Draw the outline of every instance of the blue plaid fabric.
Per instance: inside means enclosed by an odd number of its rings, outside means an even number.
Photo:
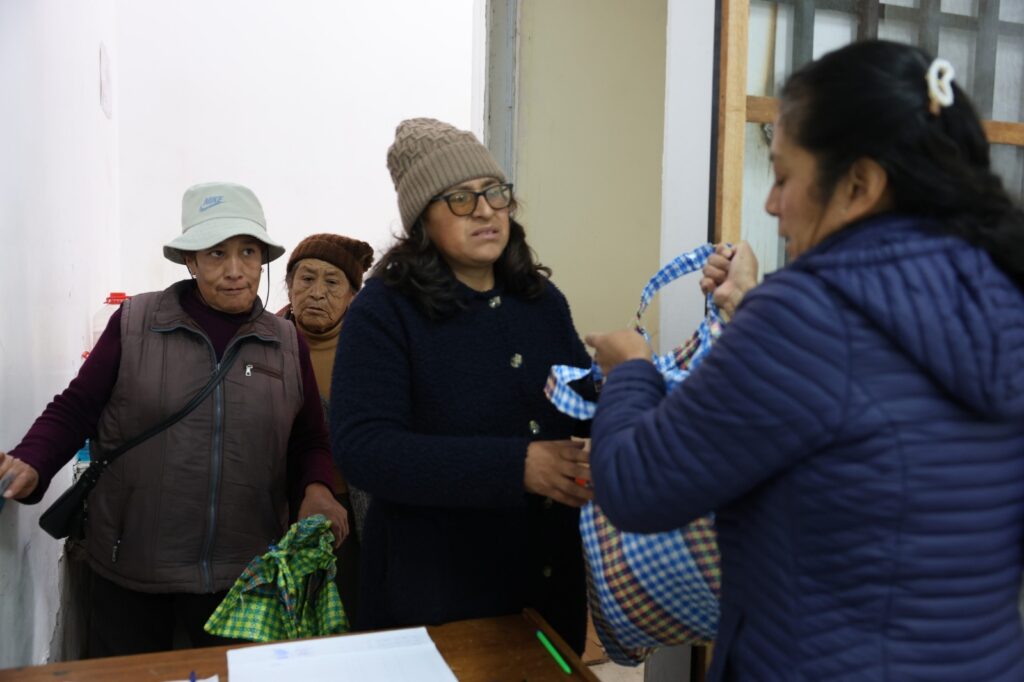
[[[583,399],[569,384],[590,375],[598,389],[604,379],[596,362],[589,368],[581,368],[564,365],[552,366],[545,388],[545,393],[552,404],[562,413],[580,420],[591,420],[596,412],[597,404]],[[643,314],[656,293],[665,286],[687,274],[701,270],[714,250],[713,244],[706,244],[678,256],[661,268],[648,282],[642,291],[635,324],[638,331],[650,344],[650,336],[641,324]],[[719,311],[709,296],[707,302],[707,316],[698,329],[696,336],[699,342],[692,352],[698,354],[689,364],[694,365],[707,351],[713,338],[717,338],[722,322]],[[672,390],[689,375],[689,369],[680,365],[680,349],[667,353],[653,355],[652,361],[665,379],[668,390]]]
[[[642,325],[642,316],[658,291],[667,285],[687,274],[701,270],[714,250],[714,246],[710,244],[705,244],[689,252],[681,254],[665,265],[652,277],[641,292],[640,305],[636,314],[636,325],[641,334],[650,342],[650,337]]]
[[[719,619],[720,562],[712,517],[704,517],[676,531],[654,534],[627,533],[614,528],[597,505],[590,503],[581,510],[580,526],[586,560],[588,594],[593,623],[608,656],[619,664],[636,665],[654,648],[661,645],[705,643],[714,639]],[[666,354],[656,355],[651,359],[665,380],[668,392],[679,386],[701,362],[721,333],[723,322],[720,313],[709,296],[706,316],[688,342]],[[600,372],[595,364],[593,368],[553,367],[545,390],[550,400],[562,412],[581,419],[593,418],[597,406],[582,399],[568,384],[591,374],[599,386]],[[643,314],[657,291],[684,275],[701,270],[714,249],[707,244],[674,259],[659,270],[644,287],[636,317],[636,329],[650,342],[650,337],[641,324]]]
[[[596,412],[596,404],[581,397],[570,385],[573,382],[591,375],[595,385],[599,388],[603,379],[599,366],[595,362],[590,368],[583,368],[566,365],[552,365],[545,387],[545,393],[551,403],[562,413],[581,420],[591,420]]]
[[[638,534],[619,531],[604,516],[599,507],[590,503],[581,510],[580,525],[586,559],[588,593],[593,623],[608,656],[621,665],[635,665],[643,661],[652,649],[662,645],[707,643],[715,638],[719,616],[720,568],[713,522],[710,518],[702,518],[685,528],[659,534]]]

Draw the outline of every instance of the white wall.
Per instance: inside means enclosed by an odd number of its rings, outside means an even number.
[[[4,245],[0,257],[0,450],[13,447],[46,404],[76,373],[86,341],[89,317],[100,294],[116,280],[116,128],[100,109],[98,56],[101,41],[113,48],[114,1],[0,0],[0,91],[5,94],[0,113],[0,237]],[[43,662],[63,645],[57,619],[64,574],[60,544],[37,528],[38,513],[71,482],[66,471],[55,479],[46,500],[34,508],[8,502],[0,514],[0,667]]]
[[[709,229],[709,209],[715,25],[715,3],[684,0],[669,0],[668,5],[661,228],[661,264],[666,263],[674,257],[707,241]],[[699,275],[692,275],[663,290],[660,295],[661,349],[664,353],[689,338],[704,315],[704,299],[699,290]]]
[[[181,0],[172,3],[117,0],[118,17],[122,255],[123,288],[130,292],[158,289],[185,276],[185,269],[162,258],[161,246],[180,232],[180,198],[187,185],[212,180],[230,180],[251,186],[263,204],[271,236],[291,250],[305,235],[328,230],[367,240],[381,253],[401,226],[385,158],[398,121],[412,116],[432,116],[465,128],[482,129],[482,121],[473,121],[473,77],[482,78],[483,70],[473,70],[474,31],[483,28],[474,18],[474,0],[375,0],[371,2],[333,2],[322,0]],[[287,254],[270,269],[271,309],[285,303],[283,279]]]

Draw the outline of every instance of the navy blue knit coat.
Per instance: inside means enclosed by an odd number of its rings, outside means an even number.
[[[442,322],[428,319],[409,298],[373,277],[352,303],[341,332],[332,381],[331,418],[332,453],[348,481],[373,495],[363,534],[357,629],[433,624],[462,619],[516,613],[528,606],[536,608],[575,650],[581,651],[585,640],[585,584],[577,510],[523,491],[525,453],[531,441],[565,439],[587,427],[556,412],[542,391],[551,364],[589,365],[589,358],[575,330],[565,297],[549,282],[541,298],[529,301],[499,289],[479,293],[458,284],[466,310]]]
[[[1024,296],[984,252],[910,217],[882,216],[840,231],[750,292],[704,364],[667,398],[663,381],[649,363],[631,360],[613,371],[603,390],[593,428],[592,470],[597,499],[613,522],[630,531],[663,531],[716,509],[723,564],[722,615],[710,678],[717,680],[1024,680],[1024,640],[1018,608],[1024,535]]]

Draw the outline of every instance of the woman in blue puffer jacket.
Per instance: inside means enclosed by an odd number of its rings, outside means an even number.
[[[771,149],[775,178],[765,209],[777,218],[791,263],[755,288],[756,264],[747,244],[719,251],[703,285],[734,318],[701,368],[669,396],[640,336],[627,330],[588,338],[608,376],[593,429],[592,472],[597,501],[614,523],[631,532],[665,531],[715,510],[723,563],[722,616],[710,678],[717,680],[1024,680],[1024,636],[1018,611],[1024,526],[1024,218],[990,168],[988,142],[969,100],[952,80],[952,67],[914,47],[870,40],[830,53],[793,74],[784,89]]]

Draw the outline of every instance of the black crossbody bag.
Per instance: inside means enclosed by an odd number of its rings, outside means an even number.
[[[121,455],[175,424],[196,408],[214,389],[220,383],[235,360],[240,348],[241,344],[235,344],[221,361],[219,369],[210,380],[183,408],[158,424],[133,438],[126,441],[101,459],[94,459],[85,471],[39,518],[39,526],[55,539],[62,539],[70,536],[75,539],[84,539],[86,515],[86,499],[98,482],[104,470]]]

